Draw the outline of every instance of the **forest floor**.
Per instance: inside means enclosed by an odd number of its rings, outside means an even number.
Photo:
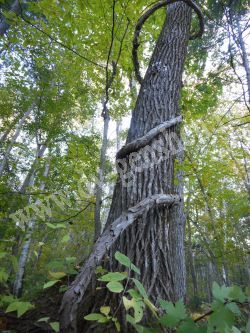
[[[19,318],[13,313],[4,313],[4,311],[0,310],[0,332],[17,333],[56,333],[47,322],[38,322],[38,320],[42,318],[49,317],[49,322],[59,322],[59,310],[63,294],[59,289],[58,285],[56,285],[42,292],[35,302],[33,302],[35,307],[27,312]]]

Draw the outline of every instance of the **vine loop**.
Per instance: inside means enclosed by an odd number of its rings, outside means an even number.
[[[163,0],[158,2],[151,7],[141,16],[136,25],[134,34],[133,43],[132,56],[136,78],[140,84],[142,84],[143,78],[141,77],[140,70],[140,66],[137,52],[140,44],[139,42],[139,38],[141,30],[143,26],[146,21],[154,12],[163,7],[177,2],[181,2],[181,1],[185,3],[195,11],[197,15],[199,20],[199,24],[200,28],[198,32],[191,36],[190,37],[191,40],[201,37],[204,31],[204,17],[200,8],[191,0]]]

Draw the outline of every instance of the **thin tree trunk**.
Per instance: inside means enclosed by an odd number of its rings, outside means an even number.
[[[37,167],[37,164],[40,158],[41,159],[43,157],[45,152],[47,148],[47,144],[41,144],[43,145],[39,145],[36,158],[33,163],[25,178],[25,179],[19,191],[22,193],[25,193],[28,187],[32,186],[32,179],[34,178]]]
[[[120,46],[118,52],[117,58],[111,62],[111,55],[113,52],[115,37],[116,13],[116,0],[112,0],[112,17],[111,38],[110,43],[105,70],[106,71],[105,94],[103,104],[102,117],[103,115],[104,123],[103,138],[101,150],[100,166],[99,168],[98,177],[95,194],[96,194],[96,202],[94,214],[95,230],[95,241],[100,235],[102,230],[101,217],[101,209],[102,199],[103,185],[105,169],[106,159],[106,155],[108,144],[108,131],[110,118],[108,105],[109,101],[109,91],[114,81],[115,77],[117,73],[117,66],[121,55],[123,43],[128,30],[129,23],[128,23],[122,38],[120,42]],[[112,62],[112,71],[109,75],[109,67]]]
[[[189,217],[190,211],[190,198],[191,194],[189,194],[187,199],[186,206],[186,220],[188,235],[187,239],[188,241],[188,247],[189,269],[190,270],[193,287],[193,296],[196,297],[198,296],[198,286],[197,281],[195,268],[195,264],[194,257],[192,249],[192,233],[191,229],[190,216]]]
[[[189,266],[192,280],[193,288],[193,296],[196,297],[198,296],[198,288],[196,275],[194,261],[193,253],[192,248],[191,231],[191,226],[190,221],[188,215],[186,220],[187,224],[188,236],[188,248]]]
[[[129,256],[132,261],[140,268],[142,281],[152,300],[156,301],[158,297],[174,301],[184,296],[185,292],[184,231],[183,197],[182,188],[182,174],[175,169],[175,159],[182,159],[182,148],[179,146],[179,153],[173,154],[174,146],[169,143],[169,135],[175,136],[181,143],[178,125],[180,91],[181,87],[181,80],[189,35],[191,19],[191,10],[183,3],[169,5],[166,20],[153,54],[134,109],[127,141],[127,147],[118,152],[118,165],[123,164],[127,169],[126,175],[119,167],[119,178],[114,191],[112,204],[105,230],[98,240],[89,258],[71,287],[64,295],[61,310],[61,333],[91,332],[106,332],[104,327],[93,327],[83,319],[84,314],[98,311],[103,304],[110,304],[111,300],[114,305],[119,303],[119,297],[113,298],[107,290],[96,291],[95,266],[101,265],[110,270],[120,269],[113,256],[117,249]],[[122,324],[122,332],[134,331],[126,327],[123,320],[124,316],[122,309],[117,312]],[[154,128],[163,123],[164,131],[158,131],[153,137]],[[114,332],[115,329],[108,327],[108,333]],[[178,185],[174,182],[175,174],[179,181]],[[126,182],[125,177],[130,177],[130,181]],[[138,147],[135,151],[131,151],[132,147]]]
[[[246,50],[246,46],[243,38],[242,33],[240,22],[237,16],[236,20],[238,32],[238,40],[241,51],[242,60],[243,62],[243,66],[245,70],[246,74],[248,91],[248,100],[250,104],[250,69],[248,55]]]
[[[32,235],[35,227],[35,219],[32,219],[28,224],[28,228],[27,232],[25,236],[25,240],[23,245],[19,259],[18,265],[18,269],[17,271],[13,289],[13,295],[17,297],[21,297],[22,293],[23,286],[23,282],[25,271],[29,253],[29,251],[32,239]],[[49,171],[49,164],[48,162],[45,166],[45,170],[43,176],[45,179],[48,177]],[[40,186],[40,190],[43,191],[45,187],[45,181],[42,181]],[[38,199],[35,204],[38,204],[40,200]]]
[[[120,139],[121,127],[122,123],[121,119],[117,119],[119,120],[116,120],[116,147],[117,151],[119,151],[121,147],[121,137]]]
[[[44,154],[45,151],[47,147],[46,145],[40,145],[42,146],[38,146],[36,156],[36,158],[28,173],[25,178],[20,190],[21,193],[26,193],[27,188],[32,186],[34,182],[34,180],[36,169],[38,158],[41,158]],[[22,237],[20,237],[20,234],[17,234],[16,238],[15,236],[15,242],[13,246],[12,247],[12,254],[13,256],[17,256],[18,254],[19,244],[21,241]],[[10,277],[11,276],[13,271],[13,267],[11,266],[9,273]],[[14,210],[14,204],[11,205],[12,209],[10,210]]]
[[[96,201],[94,213],[95,233],[95,241],[97,240],[100,235],[102,230],[101,217],[101,213],[102,197],[104,182],[105,168],[106,160],[106,156],[108,144],[108,133],[110,117],[108,112],[104,112],[104,125],[102,143],[101,149],[100,164],[98,172],[98,180],[96,184],[95,191]]]
[[[0,177],[3,173],[6,165],[11,151],[17,139],[20,134],[22,127],[24,123],[30,114],[32,110],[30,107],[24,114],[20,120],[18,124],[15,132],[12,138],[10,143],[5,151],[3,159],[0,165]]]
[[[223,278],[218,267],[217,261],[216,257],[211,249],[210,243],[208,241],[205,234],[204,233],[198,223],[199,222],[194,222],[192,221],[194,225],[199,233],[202,240],[205,248],[206,248],[206,252],[204,249],[203,251],[204,253],[211,262],[214,268],[215,273],[217,282],[220,284],[222,284],[223,280]],[[202,247],[203,249],[203,244]]]

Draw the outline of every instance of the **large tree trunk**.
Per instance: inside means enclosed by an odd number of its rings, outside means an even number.
[[[142,281],[153,301],[158,297],[174,301],[184,296],[185,292],[184,235],[184,221],[181,173],[177,170],[175,160],[183,158],[179,130],[180,115],[179,104],[181,81],[189,34],[191,19],[191,9],[183,3],[169,5],[167,12],[167,17],[153,54],[145,77],[142,84],[132,118],[126,146],[118,152],[119,164],[126,165],[127,173],[118,168],[120,175],[114,191],[113,199],[106,227],[96,244],[92,253],[74,282],[64,296],[61,309],[61,332],[67,333],[86,332],[99,332],[99,327],[90,327],[89,322],[84,321],[83,316],[91,312],[98,311],[103,304],[117,304],[119,297],[114,298],[104,289],[96,292],[95,266],[101,265],[110,270],[115,270],[119,268],[113,257],[116,250],[123,252],[140,268]],[[179,142],[178,153],[174,154],[174,145],[170,144],[168,138],[175,135]],[[130,332],[129,328],[122,321],[122,332]],[[105,327],[101,326],[100,332],[105,332]],[[118,312],[118,316],[121,321],[122,314]],[[175,175],[178,180],[178,184],[174,181]],[[108,332],[115,331],[109,327]]]

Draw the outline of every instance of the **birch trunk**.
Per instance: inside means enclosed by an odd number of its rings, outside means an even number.
[[[122,121],[123,120],[119,119],[117,120],[116,121],[116,147],[117,151],[119,151],[121,147],[121,139],[120,135],[121,131]]]
[[[16,130],[12,138],[10,143],[5,151],[3,159],[0,165],[0,177],[3,173],[6,165],[11,151],[18,137],[19,136],[24,123],[30,114],[32,110],[31,108],[25,112],[23,116],[20,120],[16,128]]]
[[[105,168],[106,160],[106,156],[108,144],[108,134],[109,124],[110,118],[107,111],[107,115],[105,112],[103,117],[104,121],[103,135],[102,142],[100,160],[100,164],[98,172],[98,177],[95,189],[96,202],[95,207],[94,213],[95,233],[95,241],[97,240],[100,235],[102,230],[101,217],[101,212],[102,198],[104,182]]]
[[[22,193],[25,193],[28,187],[32,186],[32,180],[34,177],[37,167],[38,160],[42,158],[47,148],[47,145],[43,144],[38,147],[38,149],[36,158],[34,161],[19,191]]]
[[[119,178],[114,190],[113,199],[107,223],[104,231],[98,240],[89,258],[69,290],[65,293],[61,309],[60,332],[65,333],[88,332],[115,332],[114,327],[94,326],[83,320],[84,315],[93,312],[99,312],[100,306],[111,303],[115,306],[119,304],[119,297],[114,298],[104,289],[96,291],[95,267],[101,265],[110,270],[114,271],[120,269],[113,257],[116,250],[123,252],[140,268],[142,281],[151,298],[154,302],[158,297],[174,301],[184,296],[185,292],[184,235],[184,224],[182,182],[182,174],[176,170],[175,159],[182,159],[182,150],[178,124],[180,91],[182,74],[189,36],[191,17],[191,10],[184,2],[168,6],[167,17],[153,53],[147,72],[142,84],[132,118],[127,140],[127,148],[122,149],[122,153],[118,154],[121,164],[125,167],[119,169]],[[134,332],[126,324],[122,310],[118,310],[118,317],[122,324],[122,332]],[[178,153],[174,154],[174,145],[168,142],[170,136],[175,137],[179,142]],[[154,131],[153,129],[161,124],[164,130]],[[174,181],[175,174],[179,181],[177,186]],[[137,151],[131,151],[132,147],[137,147]],[[171,121],[173,125],[167,126]]]
[[[28,224],[28,228],[27,232],[25,236],[25,240],[23,245],[19,259],[18,265],[18,269],[17,271],[13,289],[13,295],[16,297],[22,297],[23,282],[25,271],[26,266],[28,258],[30,247],[32,239],[32,235],[35,227],[35,221],[33,218]],[[45,179],[48,177],[49,171],[49,164],[47,163],[45,167],[45,170],[43,175]],[[40,190],[43,191],[45,188],[45,181],[42,181],[40,186]],[[39,202],[39,198],[36,202],[37,205]]]
[[[243,66],[245,70],[246,74],[248,91],[248,101],[250,104],[250,67],[249,63],[248,54],[246,48],[245,42],[243,38],[242,31],[239,19],[237,17],[236,19],[237,26],[238,32],[238,40],[241,51],[241,55],[243,63]]]

